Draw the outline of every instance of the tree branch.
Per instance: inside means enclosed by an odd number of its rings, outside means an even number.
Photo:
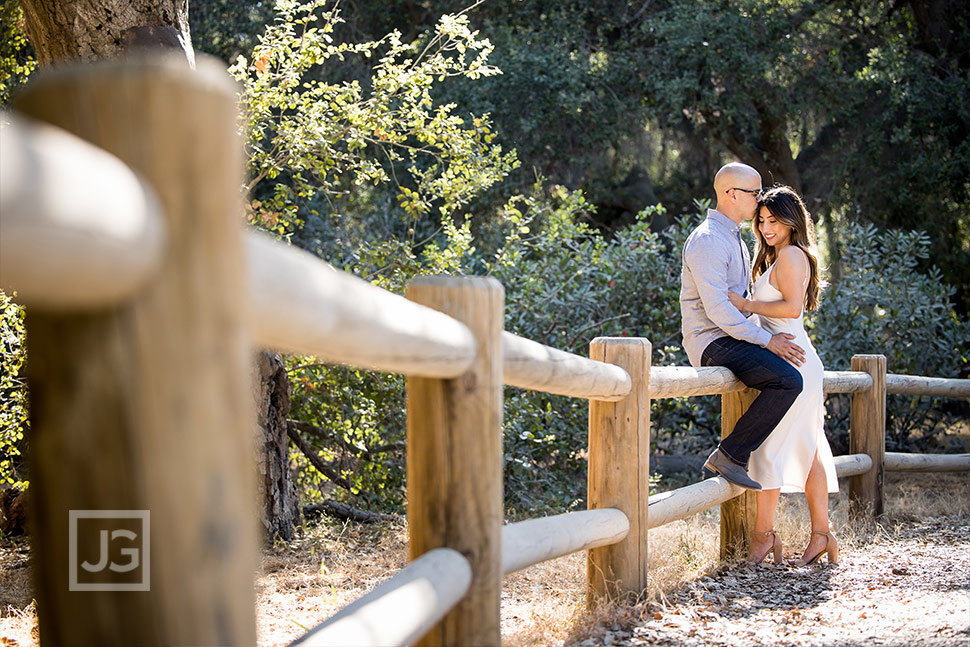
[[[322,503],[303,506],[302,511],[305,517],[310,517],[320,514],[325,514],[342,519],[365,523],[372,523],[382,521],[389,521],[396,522],[401,520],[399,516],[395,515],[380,513],[375,513],[355,508],[351,506],[329,499]]]
[[[399,443],[391,443],[371,448],[363,448],[348,442],[321,428],[305,422],[287,419],[288,434],[293,429],[293,433],[310,433],[319,437],[328,443],[336,445],[363,460],[371,461],[375,460],[375,455],[403,449],[403,445]]]
[[[290,438],[316,469],[335,484],[349,491],[353,492],[352,486],[347,480],[340,476],[334,468],[323,461],[316,452],[300,435],[292,425],[287,424],[287,433]]]

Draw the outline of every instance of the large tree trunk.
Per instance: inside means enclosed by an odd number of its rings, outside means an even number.
[[[260,351],[256,358],[256,367],[254,383],[254,395],[257,411],[258,424],[261,432],[261,455],[258,459],[263,500],[262,522],[267,539],[281,538],[288,541],[292,538],[294,526],[300,522],[300,510],[290,474],[288,454],[289,449],[286,417],[290,407],[290,392],[289,381],[280,355]]]
[[[56,62],[123,57],[127,52],[148,46],[176,47],[183,50],[190,64],[194,66],[194,57],[189,28],[187,0],[21,0],[27,32],[41,66],[47,66]]]

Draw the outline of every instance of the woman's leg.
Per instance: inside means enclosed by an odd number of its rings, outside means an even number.
[[[830,529],[828,510],[828,494],[827,481],[824,469],[816,451],[804,488],[811,521],[812,531],[808,544],[802,557],[803,561],[808,557],[812,557],[824,549],[827,544],[827,536],[819,533],[828,533]]]
[[[780,493],[780,488],[756,492],[756,516],[754,532],[749,545],[749,561],[760,562],[772,550],[774,539],[773,535],[767,533],[773,529]]]

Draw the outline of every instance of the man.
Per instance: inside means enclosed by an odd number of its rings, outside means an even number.
[[[683,249],[681,304],[683,341],[690,363],[695,366],[726,366],[746,385],[762,391],[737,422],[732,433],[721,441],[704,465],[705,476],[719,474],[733,484],[760,491],[761,486],[747,475],[747,465],[751,452],[761,445],[788,410],[802,389],[802,378],[796,367],[804,362],[804,350],[790,341],[794,336],[784,333],[772,335],[751,321],[729,302],[728,290],[747,297],[750,280],[750,259],[748,250],[740,237],[741,222],[755,217],[762,188],[762,177],[753,167],[739,163],[730,163],[720,169],[713,180],[717,201],[715,209],[709,209],[706,220],[692,232]]]

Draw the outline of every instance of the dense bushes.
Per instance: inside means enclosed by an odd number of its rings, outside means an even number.
[[[680,249],[687,234],[702,217],[702,208],[659,233],[647,225],[657,206],[642,211],[632,226],[607,239],[585,224],[590,208],[580,193],[557,188],[545,193],[537,187],[533,194],[511,200],[494,226],[485,228],[473,239],[469,227],[452,227],[409,266],[418,272],[488,273],[502,282],[506,290],[506,329],[533,340],[585,356],[590,340],[598,336],[642,336],[652,341],[654,365],[686,365],[680,342]],[[970,323],[954,315],[948,301],[951,292],[934,270],[924,275],[915,268],[928,252],[926,236],[851,225],[843,234],[842,279],[825,292],[820,310],[809,317],[808,328],[828,369],[847,370],[853,353],[886,353],[891,372],[954,377],[966,370]],[[404,420],[403,379],[311,364],[294,369],[296,414],[342,435],[343,443],[323,442],[319,445],[372,504],[402,503]],[[585,401],[507,387],[504,434],[507,506],[515,511],[543,507],[562,509],[581,504],[585,493],[585,460],[588,406]],[[719,399],[712,396],[661,400],[653,404],[651,433],[655,452],[699,454],[714,445],[719,434]],[[959,412],[936,399],[891,397],[886,445],[891,449],[932,449],[939,434]],[[848,398],[830,396],[827,433],[837,452],[847,450]],[[382,452],[376,461],[364,449],[375,447]]]
[[[21,373],[26,356],[24,317],[24,310],[11,300],[10,296],[0,291],[0,488],[10,485],[23,487],[27,478],[22,459],[25,432],[28,426],[27,413],[27,391]]]
[[[841,279],[825,292],[820,310],[807,320],[809,328],[826,368],[847,370],[852,354],[875,353],[886,355],[889,373],[952,377],[966,377],[970,368],[970,322],[957,316],[951,306],[953,289],[942,281],[940,273],[934,266],[926,274],[916,269],[931,256],[930,239],[921,232],[902,232],[851,224],[841,233],[842,250]],[[961,417],[967,418],[966,403],[943,398],[889,396],[887,403],[887,450],[943,450],[941,433]],[[847,452],[848,395],[828,397],[828,432],[835,449]]]

